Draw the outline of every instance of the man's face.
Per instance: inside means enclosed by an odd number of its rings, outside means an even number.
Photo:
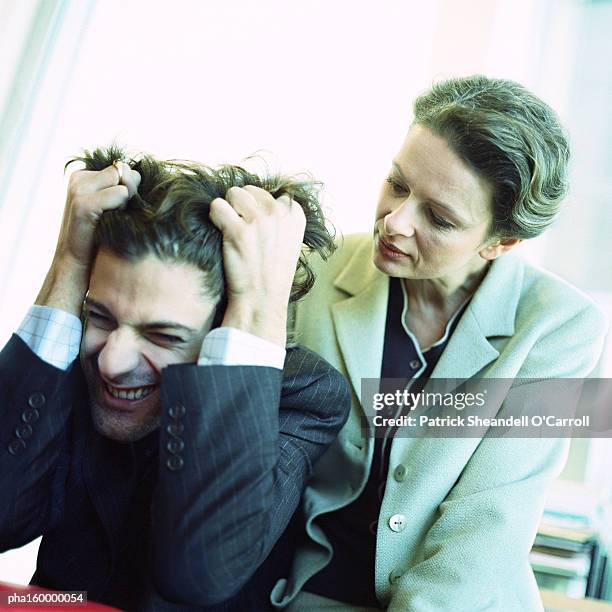
[[[94,424],[100,433],[117,441],[128,442],[141,439],[158,427],[160,418],[160,382],[162,369],[170,364],[196,363],[204,336],[210,328],[217,301],[203,295],[204,274],[193,265],[180,262],[164,262],[151,254],[133,263],[101,249],[95,260],[86,301],[87,315],[80,356],[88,387]]]

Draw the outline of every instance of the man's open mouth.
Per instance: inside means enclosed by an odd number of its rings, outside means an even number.
[[[151,394],[155,389],[157,385],[151,385],[139,387],[127,388],[117,388],[112,386],[107,383],[104,383],[106,389],[111,396],[118,399],[131,400],[139,400]]]

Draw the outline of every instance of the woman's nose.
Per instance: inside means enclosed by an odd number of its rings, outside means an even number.
[[[408,237],[413,236],[415,229],[415,221],[414,217],[415,213],[413,203],[410,198],[406,198],[399,206],[385,216],[383,220],[383,227],[385,235],[392,236],[398,235]]]

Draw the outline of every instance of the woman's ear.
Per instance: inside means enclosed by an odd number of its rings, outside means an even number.
[[[511,238],[506,238],[504,239],[500,239],[484,247],[479,253],[479,254],[483,259],[491,261],[509,251],[521,242],[521,239]]]

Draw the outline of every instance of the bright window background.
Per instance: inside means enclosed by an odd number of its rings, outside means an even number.
[[[325,183],[325,205],[340,232],[369,231],[378,188],[410,121],[410,101],[437,78],[479,72],[520,81],[557,108],[573,141],[573,188],[563,220],[544,236],[523,247],[525,254],[590,293],[612,313],[612,278],[610,237],[612,233],[612,121],[610,117],[612,3],[601,0],[519,0],[339,1],[223,0],[212,1],[77,0],[0,0],[0,343],[4,343],[18,324],[40,288],[54,247],[64,201],[66,160],[84,148],[116,142],[163,157],[194,159],[208,163],[237,162],[256,152],[263,152],[272,168],[286,172],[308,171]],[[566,476],[607,491],[608,441],[577,445]],[[32,571],[36,544],[0,557],[0,579],[28,582]],[[602,362],[600,373],[611,372],[610,357]]]

